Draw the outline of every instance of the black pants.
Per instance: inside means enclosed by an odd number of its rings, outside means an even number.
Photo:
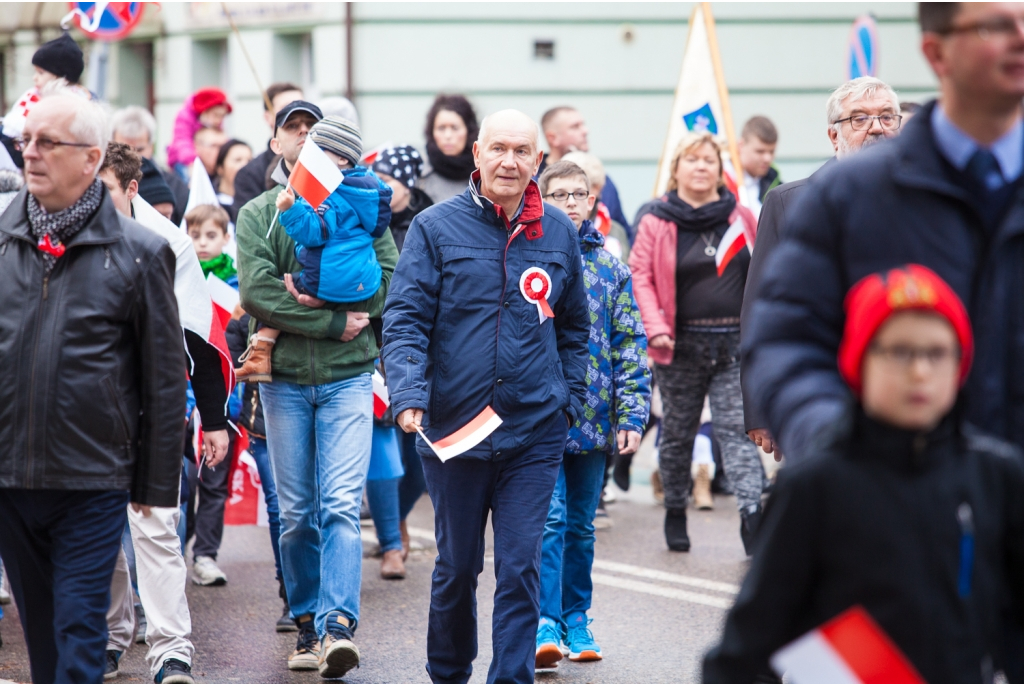
[[[127,521],[128,492],[124,491],[73,491],[0,489],[0,550],[18,609],[29,653],[32,679],[37,683],[103,683],[107,637],[106,613],[110,603],[110,587],[123,531]]]
[[[492,620],[492,657],[487,683],[533,683],[536,635],[540,614],[540,561],[542,537],[569,427],[561,411],[537,431],[539,439],[532,447],[497,461],[456,457],[444,463],[434,456],[424,456],[422,460],[428,491],[435,510],[435,532],[438,554],[433,573],[427,643],[428,660],[427,671],[433,683],[468,683],[478,650],[476,600],[478,577],[484,568],[485,530],[489,513],[494,531],[494,571],[497,583]]]
[[[212,469],[204,464],[196,478],[197,470],[193,467],[189,469],[190,476],[189,501],[188,509],[189,519],[186,523],[187,539],[194,533],[193,558],[200,556],[209,556],[216,560],[223,537],[225,508],[228,492],[228,481],[231,465],[229,457]],[[232,438],[229,449],[230,454],[234,444],[234,434],[228,431]]]

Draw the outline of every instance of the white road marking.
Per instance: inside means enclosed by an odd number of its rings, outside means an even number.
[[[738,585],[690,576],[671,573],[607,560],[595,559],[593,564],[595,568],[613,572],[632,575],[643,578],[687,585],[713,591],[736,595],[740,589]]]
[[[690,602],[722,609],[729,609],[732,605],[732,600],[724,598],[690,591],[664,587],[640,581],[597,573],[591,573],[593,583],[669,598]]]

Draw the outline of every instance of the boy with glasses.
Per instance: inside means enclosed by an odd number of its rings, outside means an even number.
[[[552,669],[563,657],[560,644],[564,643],[571,661],[601,660],[602,652],[588,627],[592,590],[591,571],[594,554],[594,518],[604,482],[605,461],[615,442],[623,455],[636,452],[649,415],[650,381],[647,359],[647,340],[632,290],[630,269],[603,248],[604,240],[588,218],[596,202],[588,178],[580,167],[566,160],[549,165],[538,180],[543,200],[565,212],[578,229],[591,323],[587,399],[583,413],[578,422],[570,429],[544,532],[541,556],[541,616],[537,634],[536,669]]]
[[[838,354],[838,370],[856,398],[813,458],[783,469],[767,506],[751,569],[728,617],[721,642],[704,660],[704,682],[753,682],[765,675],[773,652],[853,606],[861,605],[901,649],[926,682],[991,682],[1005,650],[1003,641],[1006,625],[1024,626],[1024,463],[1018,449],[964,426],[957,397],[971,367],[974,341],[966,309],[954,291],[932,271],[916,264],[863,278],[850,289],[845,301],[845,328]]]

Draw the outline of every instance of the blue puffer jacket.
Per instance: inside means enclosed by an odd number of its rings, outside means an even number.
[[[280,220],[287,233],[296,242],[296,257],[304,269],[295,280],[298,291],[331,302],[357,302],[370,299],[380,287],[382,271],[372,244],[386,231],[391,219],[390,203],[392,190],[367,168],[343,169],[343,182],[316,210],[299,196],[293,206],[281,214]]]
[[[744,333],[745,379],[787,458],[794,462],[816,453],[821,439],[845,412],[853,399],[837,368],[837,354],[845,321],[843,302],[850,287],[865,276],[911,263],[925,265],[947,281],[968,307],[976,340],[975,360],[964,393],[967,420],[982,429],[1024,447],[1024,260],[1024,195],[1018,188],[998,226],[989,234],[973,202],[936,146],[931,124],[934,101],[905,126],[899,137],[836,163],[812,178],[789,217],[781,241],[766,265],[764,279],[750,313],[750,330]]]
[[[590,221],[585,221],[579,231],[584,281],[588,296],[590,328],[586,402],[580,419],[569,431],[566,452],[572,454],[596,451],[612,451],[617,430],[643,431],[649,416],[651,387],[647,353],[647,341],[638,306],[633,294],[630,269],[603,248],[604,239]]]
[[[412,407],[425,410],[423,423],[427,437],[433,441],[452,434],[490,405],[504,422],[489,438],[462,456],[483,459],[503,459],[532,444],[536,430],[562,411],[575,421],[581,414],[586,393],[589,323],[577,231],[565,214],[543,204],[535,182],[529,184],[519,216],[510,224],[501,208],[476,193],[477,172],[465,193],[421,212],[412,223],[385,302],[382,355],[395,416]],[[530,266],[543,268],[551,277],[551,291],[547,299],[556,317],[539,322],[537,306],[520,293],[520,277]],[[419,451],[427,455],[429,448],[420,440]]]

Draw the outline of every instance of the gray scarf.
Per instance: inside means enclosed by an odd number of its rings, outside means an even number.
[[[50,214],[40,206],[34,196],[29,194],[27,203],[29,224],[33,235],[39,244],[48,237],[50,245],[62,249],[64,243],[81,229],[98,208],[101,202],[103,185],[99,179],[95,179],[82,196],[72,205],[66,209]],[[55,266],[58,256],[40,247],[45,263],[45,275],[49,275]]]

